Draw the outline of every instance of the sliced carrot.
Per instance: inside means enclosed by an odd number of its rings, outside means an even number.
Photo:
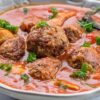
[[[57,87],[58,86],[61,84],[64,86],[65,86],[70,89],[73,90],[77,91],[81,88],[77,85],[64,80],[58,80],[54,83]]]

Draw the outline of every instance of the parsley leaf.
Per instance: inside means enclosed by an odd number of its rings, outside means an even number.
[[[93,30],[93,22],[88,22],[90,21],[81,20],[83,21],[79,21],[80,24],[82,28],[84,28],[86,32],[92,32]]]
[[[3,28],[4,28],[14,33],[17,33],[18,29],[18,27],[10,24],[10,23],[5,20],[0,19],[0,27]]]
[[[87,72],[88,68],[87,70],[87,64],[83,63],[80,70],[72,73],[70,76],[74,78],[76,78],[87,79]]]
[[[36,60],[37,58],[35,53],[31,52],[30,51],[27,59],[27,62],[31,62]]]
[[[45,21],[40,21],[36,24],[36,28],[42,28],[48,26],[49,26],[47,22]]]
[[[29,76],[26,74],[22,74],[21,76],[21,80],[22,79],[26,82],[30,81],[29,80]]]
[[[58,12],[56,8],[54,8],[54,7],[50,9],[50,12],[53,14],[49,16],[49,19],[51,19],[57,16]]]
[[[7,74],[11,71],[12,67],[12,65],[10,64],[0,64],[0,69],[6,71],[7,73]]]
[[[26,14],[28,13],[28,8],[23,8],[23,13]]]
[[[92,45],[88,42],[83,42],[85,43],[81,46],[84,47],[90,47]]]
[[[100,37],[96,37],[96,44],[99,45],[100,45]]]

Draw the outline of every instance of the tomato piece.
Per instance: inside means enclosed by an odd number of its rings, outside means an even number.
[[[92,32],[91,34],[86,34],[86,38],[89,39],[89,40],[92,44],[96,42],[95,36]]]

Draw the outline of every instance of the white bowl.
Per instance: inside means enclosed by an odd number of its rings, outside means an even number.
[[[97,88],[90,91],[83,92],[71,94],[58,94],[44,93],[41,92],[40,94],[40,92],[30,91],[15,89],[10,87],[3,84],[0,84],[0,91],[2,91],[2,93],[15,98],[17,99],[24,100],[89,100],[93,98],[100,97],[100,88]]]
[[[9,87],[10,86],[5,85],[0,83],[0,92],[9,96],[13,97],[17,99],[24,100],[88,100],[98,97],[100,97],[100,88],[97,88],[90,91],[83,92],[71,94],[58,94],[44,93],[40,92],[42,93],[38,92],[32,91],[21,90]],[[6,6],[5,8],[7,8]]]

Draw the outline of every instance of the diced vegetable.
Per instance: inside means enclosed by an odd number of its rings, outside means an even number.
[[[26,74],[22,74],[21,76],[21,80],[22,79],[26,82],[30,81],[29,80],[29,76]]]
[[[30,52],[27,59],[27,62],[31,62],[36,60],[37,58],[35,53],[31,52]]]
[[[76,78],[87,79],[87,77],[88,65],[84,63],[83,63],[80,70],[77,71],[72,73],[70,76],[74,78]]]
[[[94,43],[96,42],[95,37],[96,36],[92,33],[90,34],[86,34],[86,38],[90,40],[88,41],[93,44]]]
[[[40,28],[44,27],[49,26],[47,22],[45,21],[40,21],[36,24],[36,28]]]
[[[62,89],[66,90],[68,88],[69,89],[76,90],[76,91],[80,89],[80,87],[75,84],[73,84],[64,80],[58,80],[55,82],[55,86],[57,86]]]
[[[85,43],[81,46],[84,47],[90,47],[92,45],[88,42],[83,42]]]
[[[100,37],[96,37],[96,44],[99,45],[100,45]]]
[[[53,14],[49,16],[49,19],[55,18],[57,16],[58,12],[56,8],[52,8],[48,11],[52,13]]]
[[[3,28],[4,28],[12,32],[13,33],[17,33],[18,29],[18,26],[11,25],[10,23],[4,20],[0,19],[0,27]]]
[[[84,21],[79,21],[82,28],[84,28],[86,32],[92,32],[93,30],[93,23],[92,22]]]

